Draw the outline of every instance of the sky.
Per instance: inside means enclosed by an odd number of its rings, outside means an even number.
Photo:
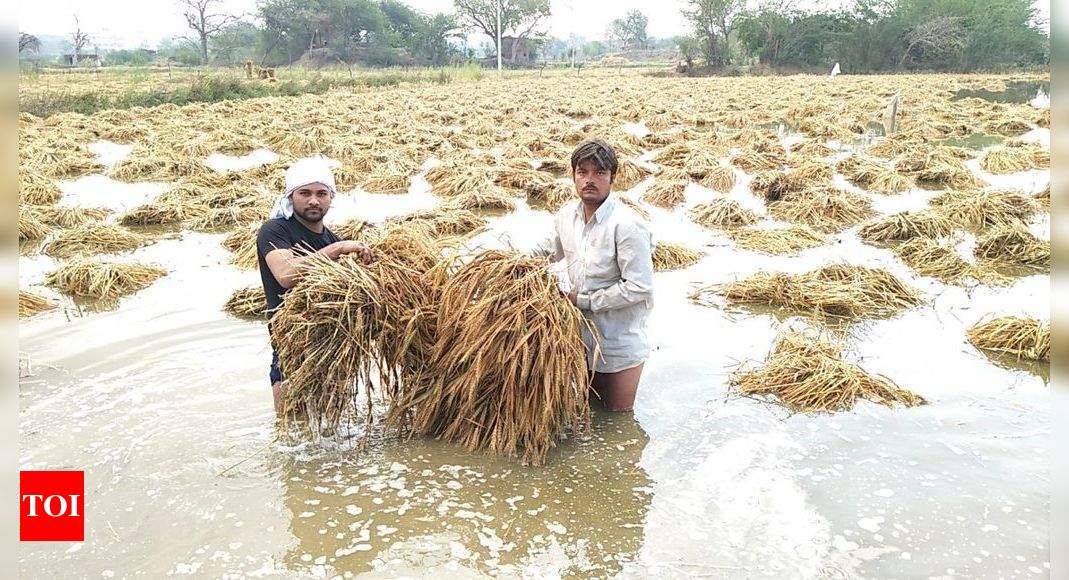
[[[18,30],[34,34],[67,35],[74,29],[74,15],[78,15],[82,26],[101,48],[154,47],[159,40],[188,34],[177,0],[20,0]],[[590,40],[602,38],[610,21],[633,9],[639,9],[649,18],[648,31],[652,37],[669,37],[684,33],[688,28],[681,13],[685,0],[551,0],[552,16],[549,22],[548,33],[562,39],[576,33]],[[410,6],[425,12],[453,12],[453,0],[405,0]],[[221,0],[226,11],[232,13],[255,13],[256,0]],[[820,2],[813,0],[798,0],[795,5],[818,7],[839,7],[846,1]],[[1040,14],[1049,19],[1050,0],[1038,0]]]

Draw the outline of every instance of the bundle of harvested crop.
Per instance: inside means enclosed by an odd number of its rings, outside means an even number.
[[[889,407],[899,405],[911,407],[927,403],[923,397],[900,387],[887,378],[868,373],[856,365],[842,359],[843,346],[809,332],[787,330],[779,336],[761,367],[756,369],[741,368],[730,376],[730,385],[743,396],[756,397],[769,396],[792,412],[825,412],[846,411],[852,409],[858,399],[865,399]]]

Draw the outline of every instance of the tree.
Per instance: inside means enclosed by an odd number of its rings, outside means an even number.
[[[205,65],[208,63],[208,44],[209,38],[220,32],[229,24],[239,19],[235,16],[217,12],[215,6],[221,4],[222,0],[180,0],[180,4],[184,9],[183,14],[189,27],[196,33],[199,41],[201,59],[201,63]]]
[[[610,36],[628,49],[641,49],[646,47],[649,41],[647,31],[648,19],[640,10],[631,10],[624,17],[613,20],[610,24]]]
[[[736,18],[741,14],[746,4],[745,0],[687,0],[688,7],[683,9],[683,14],[693,25],[695,29],[695,34],[702,47],[702,52],[707,64],[711,66],[721,66],[727,63],[730,57],[728,43]]]
[[[463,34],[461,28],[453,15],[440,13],[428,18],[423,23],[414,40],[414,45],[418,52],[432,65],[439,66],[446,63],[456,51],[451,41],[463,39]]]
[[[964,19],[960,17],[946,16],[922,22],[911,28],[905,37],[906,47],[897,65],[900,69],[917,49],[926,49],[938,52],[946,52],[958,54],[964,49],[966,42],[964,31],[962,26]]]
[[[692,70],[694,60],[700,52],[700,44],[697,39],[691,36],[683,36],[677,38],[677,46],[681,57],[686,64],[688,70]]]
[[[229,66],[241,64],[246,60],[254,60],[258,61],[263,47],[262,43],[263,39],[262,29],[252,23],[243,21],[236,21],[227,26],[216,34],[212,42],[211,60],[215,63]]]
[[[501,5],[500,21],[501,25],[501,36],[512,36],[516,39],[512,44],[509,54],[501,56],[509,62],[514,62],[516,46],[532,36],[540,24],[550,17],[550,0],[455,0],[456,11],[462,22],[481,31],[491,38],[497,52],[501,54],[501,47],[497,46],[498,29],[497,24],[497,3]]]
[[[359,60],[367,60],[373,64],[392,63],[387,19],[379,5],[369,0],[263,0],[259,5],[259,15],[264,24],[265,57],[278,51],[283,53],[282,62],[293,62],[311,50],[334,61],[341,59],[347,63]]]
[[[36,36],[25,33],[20,33],[18,50],[19,54],[26,52],[38,53],[40,50],[40,41]]]
[[[71,36],[71,41],[73,49],[74,59],[73,63],[76,67],[80,63],[82,50],[91,42],[89,35],[80,29],[80,24],[78,16],[74,15],[75,29]]]

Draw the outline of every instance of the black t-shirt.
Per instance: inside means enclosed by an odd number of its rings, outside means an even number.
[[[308,251],[316,251],[340,240],[335,234],[325,227],[322,233],[315,233],[304,226],[294,216],[287,219],[279,218],[267,220],[261,227],[257,236],[257,251],[259,268],[267,301],[268,312],[273,313],[281,303],[282,297],[287,291],[276,279],[267,265],[265,257],[269,252],[278,249],[292,249],[297,253],[299,248]]]

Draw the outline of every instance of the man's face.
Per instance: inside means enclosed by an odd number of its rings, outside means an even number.
[[[609,170],[600,168],[593,160],[584,160],[577,165],[573,172],[573,178],[577,193],[585,203],[597,204],[605,200],[609,194],[612,183],[612,177]]]
[[[322,220],[331,205],[331,192],[325,185],[318,183],[313,183],[294,190],[291,195],[295,214],[305,221],[311,223],[316,223]]]

